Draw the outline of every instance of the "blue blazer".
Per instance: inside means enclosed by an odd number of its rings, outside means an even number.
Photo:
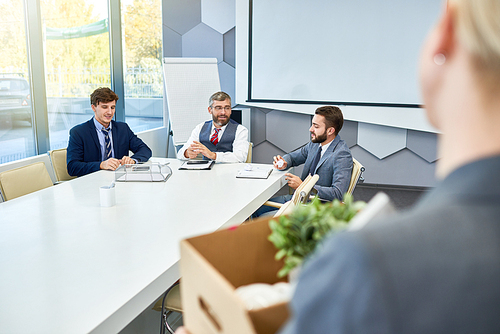
[[[346,143],[337,135],[319,161],[314,173],[319,175],[319,179],[314,188],[318,193],[319,199],[331,201],[335,198],[341,200],[348,189],[351,177],[353,162],[351,153]],[[309,142],[308,144],[291,153],[284,155],[283,157],[289,167],[298,166],[305,163],[301,179],[303,180],[308,176],[311,165],[317,153],[320,148],[320,144]]]
[[[67,169],[70,176],[82,176],[100,170],[100,166],[102,155],[99,141],[94,123],[93,118],[88,121],[71,128],[67,152]],[[139,138],[134,134],[126,123],[120,122],[112,121],[112,129],[113,147],[115,155],[118,159],[124,156],[128,156],[131,150],[134,154],[131,158],[141,162],[146,162],[151,157],[152,153],[151,149]]]

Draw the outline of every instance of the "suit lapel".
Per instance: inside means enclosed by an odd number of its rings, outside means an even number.
[[[91,118],[88,122],[88,129],[90,133],[90,137],[91,137],[97,151],[98,152],[100,152],[99,161],[102,157],[102,154],[99,141],[94,122],[94,118]]]
[[[319,161],[315,171],[316,172],[320,167],[333,153],[333,152],[340,141],[340,137],[337,135],[336,137],[329,146],[327,150],[322,156]]]
[[[314,145],[312,149],[308,152],[308,156],[303,169],[302,178],[300,179],[304,180],[307,176],[309,173],[309,171],[316,155],[318,151],[321,147],[320,148],[320,144],[316,144],[318,145]],[[319,162],[318,165],[319,167]]]
[[[119,131],[116,125],[116,122],[112,120],[111,123],[111,127],[113,147],[115,158],[120,159],[121,157],[118,158],[118,153],[117,149],[118,145],[118,141]]]

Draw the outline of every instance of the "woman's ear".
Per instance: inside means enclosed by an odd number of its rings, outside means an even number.
[[[447,4],[445,9],[438,23],[435,33],[435,41],[433,53],[435,57],[435,61],[444,61],[452,56],[455,49],[456,43],[456,28],[457,26],[455,20],[456,16],[455,13],[456,13],[455,9],[451,4]]]

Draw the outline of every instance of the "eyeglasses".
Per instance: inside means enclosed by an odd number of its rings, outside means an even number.
[[[215,109],[217,111],[221,111],[223,109],[228,112],[231,111],[231,107],[229,106],[221,107],[223,106],[216,106],[211,108]]]

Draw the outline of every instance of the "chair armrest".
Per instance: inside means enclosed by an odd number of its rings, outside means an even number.
[[[278,209],[282,207],[283,204],[281,203],[274,202],[270,201],[266,201],[263,205],[269,206],[271,207],[278,208]]]

